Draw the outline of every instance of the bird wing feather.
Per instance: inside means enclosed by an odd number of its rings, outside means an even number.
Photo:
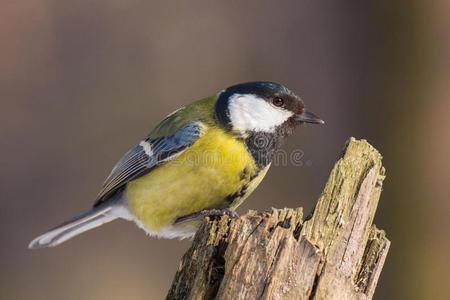
[[[94,208],[105,202],[117,191],[129,182],[146,174],[156,167],[175,158],[199,139],[203,132],[204,125],[200,122],[191,122],[181,129],[177,131],[171,136],[159,136],[152,134],[147,138],[128,151],[113,169],[104,183],[101,191],[98,195]],[[157,130],[164,122],[154,129]]]

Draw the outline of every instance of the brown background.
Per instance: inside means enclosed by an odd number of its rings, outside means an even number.
[[[167,114],[179,107],[239,82],[254,80],[270,80],[282,83],[303,96],[309,109],[326,120],[326,127],[305,126],[286,142],[285,150],[303,149],[304,167],[280,166],[272,168],[264,182],[239,210],[304,206],[308,212],[317,198],[333,164],[348,136],[366,138],[383,153],[388,175],[375,222],[388,232],[392,245],[376,295],[376,299],[443,299],[448,297],[450,183],[449,132],[450,20],[448,1],[333,1],[143,1],[129,0],[87,1],[30,0],[26,1],[2,1],[0,12],[0,141],[0,202],[0,299],[162,299],[167,292],[181,255],[189,245],[188,241],[150,239],[131,223],[118,221],[83,235],[57,248],[32,251],[26,249],[27,243],[38,234],[90,207],[105,177],[119,157],[142,137]]]

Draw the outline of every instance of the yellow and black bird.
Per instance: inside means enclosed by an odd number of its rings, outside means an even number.
[[[270,167],[274,153],[280,146],[282,139],[291,134],[297,125],[304,123],[324,124],[322,120],[305,109],[302,99],[282,85],[270,82],[250,82],[230,87],[210,97],[181,108],[168,116],[143,140],[126,153],[112,170],[96,200],[93,209],[39,236],[29,244],[29,248],[38,248],[58,245],[79,234],[119,218],[133,221],[150,235],[166,238],[184,238],[193,236],[198,227],[200,220],[207,216],[226,214],[236,216],[235,210],[254,190],[258,186]]]

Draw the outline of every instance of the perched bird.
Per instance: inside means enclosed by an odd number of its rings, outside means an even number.
[[[258,186],[270,167],[274,153],[280,146],[283,138],[291,134],[297,125],[304,123],[324,124],[322,120],[305,109],[302,99],[282,85],[270,82],[250,82],[230,87],[210,97],[181,108],[169,115],[143,140],[126,153],[113,169],[104,184],[92,209],[34,239],[28,248],[38,248],[58,245],[79,234],[119,218],[133,221],[150,235],[166,238],[184,238],[193,236],[201,220],[207,216],[227,214],[236,217],[235,210]]]

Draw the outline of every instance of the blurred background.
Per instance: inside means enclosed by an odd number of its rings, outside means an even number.
[[[375,295],[375,299],[449,299],[450,209],[450,134],[450,53],[450,2],[446,0],[422,1],[216,1],[31,0],[27,1],[3,1],[0,13],[0,166],[2,171],[0,175],[0,299],[164,299],[181,257],[191,242],[149,238],[131,222],[118,221],[80,236],[56,248],[33,251],[27,249],[28,242],[37,235],[90,207],[105,178],[117,160],[167,114],[184,105],[239,82],[265,80],[283,83],[304,98],[308,108],[326,120],[326,126],[305,126],[286,142],[285,150],[304,150],[303,166],[280,166],[272,168],[262,185],[239,209],[240,214],[248,210],[303,206],[308,213],[317,199],[335,161],[349,136],[365,138],[383,154],[387,175],[375,222],[378,227],[386,230],[392,245]]]

